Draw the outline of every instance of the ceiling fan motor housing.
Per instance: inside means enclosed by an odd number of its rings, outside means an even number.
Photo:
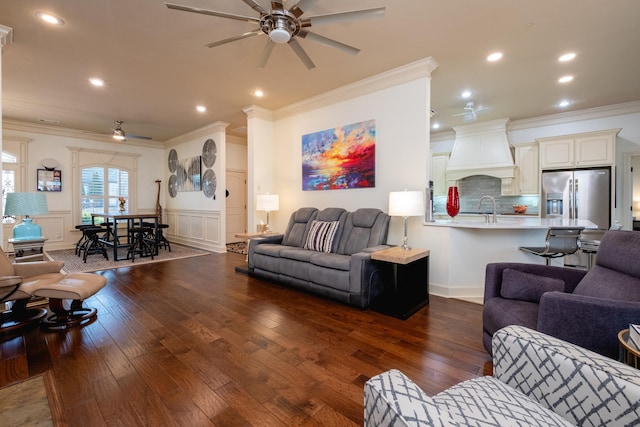
[[[285,10],[272,10],[270,14],[262,16],[260,22],[260,27],[263,32],[268,35],[273,42],[280,43],[287,43],[293,36],[297,35],[300,30],[302,25],[296,17]]]

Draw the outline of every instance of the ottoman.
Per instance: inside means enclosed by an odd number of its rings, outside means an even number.
[[[22,284],[27,292],[34,296],[45,297],[49,298],[49,307],[52,313],[41,322],[42,329],[58,330],[93,322],[97,315],[97,309],[84,307],[82,302],[95,294],[107,284],[106,278],[100,275],[92,273],[76,273],[68,275],[56,282],[41,284],[36,283],[30,284]]]

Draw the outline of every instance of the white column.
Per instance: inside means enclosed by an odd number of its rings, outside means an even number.
[[[3,139],[2,134],[3,128],[2,124],[3,120],[2,103],[3,96],[2,91],[2,54],[1,54],[4,50],[4,46],[12,42],[13,31],[11,27],[8,27],[0,24],[0,153],[3,148]],[[0,242],[4,242],[3,230],[0,226]],[[2,202],[0,198],[0,210],[4,213],[4,206],[2,206]]]

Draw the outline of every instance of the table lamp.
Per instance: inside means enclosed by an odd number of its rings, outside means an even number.
[[[264,194],[262,195],[257,195],[256,206],[256,210],[261,211],[266,211],[266,225],[265,232],[269,232],[269,211],[277,211],[279,208],[279,196],[270,194]]]
[[[423,193],[420,191],[405,191],[389,192],[389,216],[399,216],[403,217],[404,233],[403,243],[400,247],[404,250],[409,250],[407,233],[408,225],[408,217],[413,216],[420,216],[424,215],[424,202]]]
[[[48,213],[46,194],[37,192],[7,193],[4,216],[22,216],[22,222],[15,225],[13,229],[13,238],[20,240],[36,239],[42,237],[41,230],[41,226],[33,223],[29,215],[42,215]]]

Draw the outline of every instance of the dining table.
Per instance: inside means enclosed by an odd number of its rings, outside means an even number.
[[[128,259],[128,255],[123,257],[118,257],[118,248],[129,248],[132,243],[132,235],[131,231],[133,227],[138,226],[142,227],[144,222],[149,222],[153,221],[154,225],[153,228],[154,232],[155,242],[153,249],[153,256],[158,255],[159,231],[158,233],[159,218],[157,213],[138,213],[123,211],[119,211],[115,213],[110,212],[94,213],[91,214],[92,220],[92,225],[96,225],[96,218],[101,219],[107,224],[107,238],[100,239],[101,243],[113,248],[113,259],[116,261]],[[118,222],[126,222],[126,242],[121,242],[118,233]]]

